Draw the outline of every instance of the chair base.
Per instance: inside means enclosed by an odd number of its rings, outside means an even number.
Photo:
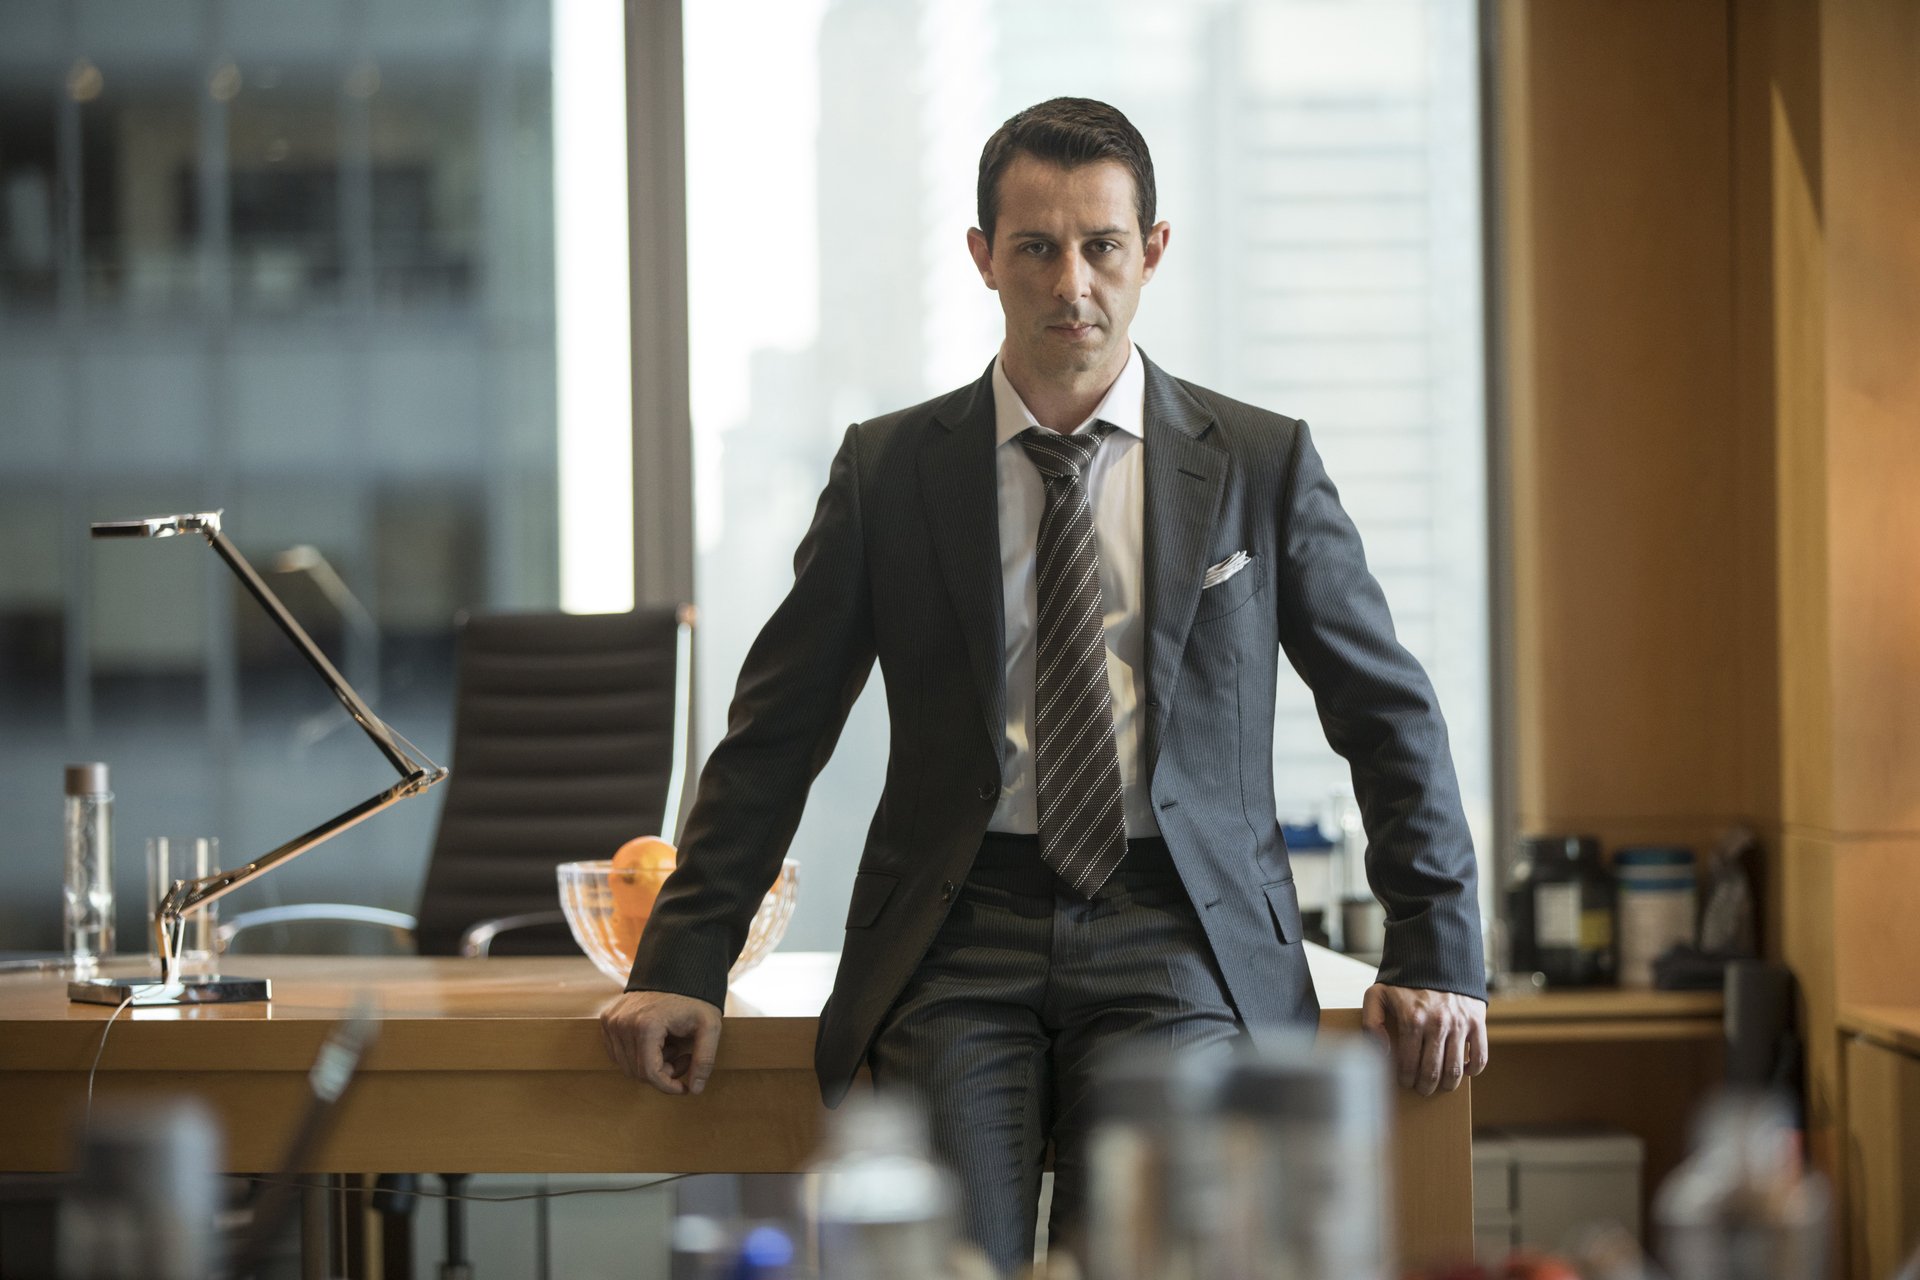
[[[176,978],[172,981],[99,978],[69,982],[68,993],[71,1001],[117,1006],[128,1002],[134,1007],[146,1007],[270,1001],[270,980],[219,975]]]

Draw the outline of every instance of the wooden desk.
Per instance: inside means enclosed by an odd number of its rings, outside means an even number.
[[[334,1129],[309,1171],[454,1170],[477,1172],[773,1172],[801,1170],[813,1154],[825,1116],[811,1067],[816,1017],[830,984],[834,956],[783,952],[735,985],[715,1072],[699,1098],[669,1098],[621,1076],[606,1055],[595,1014],[617,989],[584,958],[489,960],[233,956],[232,970],[273,980],[273,1003],[125,1011],[108,1034],[95,1085],[95,1100],[193,1094],[213,1108],[226,1134],[225,1169],[253,1172],[278,1168],[305,1098],[305,1076],[327,1031],[363,989],[378,997],[381,1029]],[[41,1172],[67,1167],[71,1127],[84,1107],[88,1074],[111,1008],[68,1002],[62,975],[0,975],[0,1171]],[[1426,1100],[1402,1091],[1398,1104],[1397,1192],[1403,1255],[1409,1263],[1467,1255],[1471,1249],[1470,1099],[1464,1090]],[[1358,990],[1367,971],[1316,959],[1316,978],[1329,1009],[1323,1027],[1358,1031]]]

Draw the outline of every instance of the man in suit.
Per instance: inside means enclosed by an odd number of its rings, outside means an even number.
[[[1387,908],[1385,955],[1363,1018],[1391,1049],[1403,1085],[1448,1090],[1487,1063],[1475,865],[1439,708],[1427,677],[1395,639],[1387,607],[1303,422],[1239,403],[1161,372],[1127,337],[1142,290],[1167,252],[1146,143],[1118,110],[1090,100],[1056,99],[1015,115],[985,145],[970,252],[1007,321],[999,356],[974,385],[848,429],[795,564],[795,583],[745,659],[725,738],[705,766],[681,853],[640,945],[628,990],[602,1014],[610,1052],[627,1071],[669,1093],[700,1093],[714,1062],[727,972],[794,831],[807,793],[877,657],[892,727],[885,784],[856,875],[840,969],[819,1030],[816,1063],[825,1100],[837,1105],[860,1066],[927,1099],[936,1147],[961,1173],[965,1230],[1005,1269],[1030,1250],[1043,1150],[1055,1145],[1055,1230],[1079,1211],[1088,1077],[1114,1045],[1219,1046],[1316,1020],[1297,900],[1275,813],[1271,758],[1280,652],[1311,687],[1328,740],[1350,763],[1368,835],[1368,877]]]

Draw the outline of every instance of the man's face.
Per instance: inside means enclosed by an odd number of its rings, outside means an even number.
[[[1011,361],[1024,376],[1072,381],[1081,374],[1118,373],[1128,354],[1128,333],[1143,284],[1154,274],[1169,238],[1168,223],[1158,222],[1144,238],[1140,232],[1132,174],[1119,161],[1103,161],[1067,168],[1022,153],[1000,175],[998,213],[992,246],[980,230],[968,231],[969,247],[985,284],[998,292],[1006,321],[1006,352]]]

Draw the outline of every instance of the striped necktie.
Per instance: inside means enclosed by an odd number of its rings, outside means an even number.
[[[1084,471],[1112,426],[1100,421],[1088,434],[1064,435],[1036,426],[1023,431],[1020,441],[1044,479],[1045,499],[1037,546],[1037,622],[1034,732],[1040,849],[1043,860],[1081,895],[1091,898],[1121,862],[1127,848],[1107,660],[1097,547]]]

